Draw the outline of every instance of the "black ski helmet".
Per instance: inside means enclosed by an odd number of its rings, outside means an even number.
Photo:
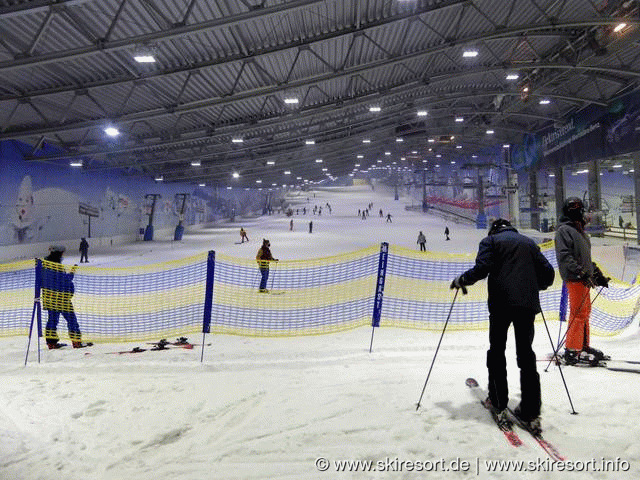
[[[513,227],[508,220],[502,218],[498,218],[492,222],[491,226],[489,230],[488,235],[492,235],[500,232],[507,229],[513,229]]]
[[[565,200],[563,206],[562,211],[564,215],[573,221],[584,221],[584,216],[585,210],[583,201],[577,197],[570,197]]]

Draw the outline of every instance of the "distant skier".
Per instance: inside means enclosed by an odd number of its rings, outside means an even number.
[[[270,243],[268,239],[263,239],[263,243],[261,247],[258,251],[256,257],[256,261],[258,264],[261,276],[261,279],[259,289],[259,293],[268,293],[267,286],[267,282],[269,275],[269,265],[271,261],[278,261],[278,259],[273,258],[270,248]]]
[[[388,223],[392,223],[392,219],[391,221],[392,216],[389,212],[386,217],[386,222]]]
[[[292,218],[290,221],[289,227],[290,225],[290,231],[293,231],[293,227],[294,223]]]
[[[362,212],[362,220],[366,220],[366,215],[364,209]]]
[[[242,244],[243,242],[244,244],[245,238],[248,243],[249,241],[246,231],[245,231],[242,226],[240,229],[241,241]]]
[[[508,397],[508,387],[505,351],[509,326],[513,323],[518,368],[520,372],[521,401],[514,414],[533,431],[542,431],[539,418],[541,405],[540,379],[536,367],[536,356],[532,346],[535,331],[534,322],[536,314],[540,312],[539,290],[546,290],[553,282],[555,273],[553,268],[534,241],[519,233],[506,219],[497,219],[492,224],[487,236],[480,243],[474,267],[455,278],[451,284],[450,289],[459,288],[465,295],[466,287],[488,277],[489,344],[486,363],[488,370],[489,396],[488,401],[494,410],[501,425],[512,425],[507,413]]]
[[[418,237],[417,242],[420,246],[420,251],[426,251],[426,238],[422,231],[420,231]]]
[[[313,228],[313,223],[311,220],[309,223],[309,232],[311,235]]]
[[[383,211],[381,208],[379,211],[379,216],[381,219],[384,215],[383,216]]]
[[[81,240],[79,247],[80,257],[80,263],[88,263],[88,253],[89,245],[85,237],[82,237]]]
[[[449,234],[450,236],[450,232],[448,226],[445,226],[445,230],[444,233],[447,241],[451,240],[450,239]]]

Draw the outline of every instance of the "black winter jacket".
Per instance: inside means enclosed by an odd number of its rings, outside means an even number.
[[[536,313],[541,311],[539,299],[539,290],[544,290],[552,284],[555,276],[553,268],[533,240],[517,232],[516,228],[506,228],[483,239],[480,243],[475,265],[463,274],[462,281],[465,285],[471,285],[488,276],[488,307],[490,312],[499,310],[505,307],[519,307],[528,309]]]

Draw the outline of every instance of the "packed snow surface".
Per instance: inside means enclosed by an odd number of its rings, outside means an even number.
[[[512,448],[464,383],[469,376],[486,385],[485,353],[488,346],[487,332],[445,332],[420,408],[415,408],[442,332],[395,329],[376,329],[372,353],[368,353],[372,329],[363,328],[332,335],[289,338],[250,338],[208,335],[202,364],[199,348],[121,355],[106,354],[142,344],[101,344],[88,349],[43,350],[39,365],[33,343],[27,367],[23,367],[27,338],[0,339],[0,480],[176,479],[193,480],[272,479],[557,478],[636,479],[640,477],[639,375],[596,368],[563,368],[563,372],[577,416],[573,414],[558,368],[539,361],[542,386],[544,435],[568,461],[555,465],[526,432],[518,431],[526,445]],[[284,259],[323,257],[384,242],[415,248],[419,229],[426,234],[428,251],[473,252],[486,232],[446,221],[438,216],[404,209],[409,200],[393,201],[393,193],[363,186],[301,193],[295,200],[300,213],[293,216],[294,232],[289,231],[289,218],[281,214],[221,223],[186,233],[183,241],[158,240],[89,251],[92,266],[123,266],[159,262],[213,249],[232,256],[253,258],[263,238],[270,239],[274,256]],[[628,331],[613,338],[594,338],[591,343],[616,358],[640,360],[639,335],[636,321]],[[519,402],[519,379],[512,337],[507,352],[512,407]],[[538,323],[534,348],[540,358],[552,351],[543,323]],[[356,213],[373,201],[371,216],[363,221]],[[490,461],[523,461],[507,464],[490,473]],[[251,242],[240,244],[239,227],[245,227]],[[621,262],[610,257],[606,268],[622,270]],[[392,214],[392,224],[379,217],[379,209]],[[323,206],[322,216],[309,214],[314,205]],[[451,241],[444,240],[445,225],[451,229]],[[606,241],[594,240],[594,248],[605,248]],[[559,324],[548,323],[555,339]],[[308,234],[308,222],[313,220],[313,234]],[[64,263],[78,262],[73,256]]]

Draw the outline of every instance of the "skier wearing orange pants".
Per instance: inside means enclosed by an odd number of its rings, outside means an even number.
[[[601,360],[606,357],[600,350],[590,347],[589,325],[591,309],[590,288],[597,286],[608,287],[609,278],[605,277],[599,268],[591,259],[591,245],[590,240],[584,229],[587,222],[584,214],[585,210],[582,200],[576,197],[570,197],[564,202],[563,211],[555,236],[555,243],[556,255],[560,274],[567,287],[570,308],[564,357],[566,364],[574,365],[581,361],[592,363]]]

